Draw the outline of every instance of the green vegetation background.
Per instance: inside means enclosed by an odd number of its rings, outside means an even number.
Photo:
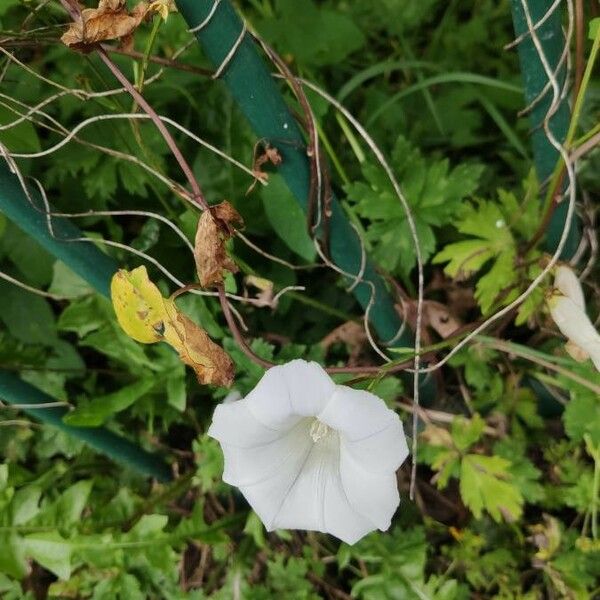
[[[160,346],[141,347],[120,331],[109,304],[0,214],[0,268],[11,276],[69,299],[51,302],[0,280],[0,368],[18,372],[24,379],[75,408],[66,419],[78,426],[104,425],[170,457],[179,479],[168,485],[151,484],[50,427],[42,427],[0,407],[0,598],[191,599],[435,598],[594,598],[600,591],[600,547],[597,535],[600,441],[599,376],[590,365],[566,358],[560,337],[549,333],[540,290],[523,306],[505,337],[538,350],[593,387],[481,342],[458,354],[439,378],[438,411],[458,415],[452,423],[429,428],[422,437],[417,502],[408,501],[409,464],[398,475],[403,500],[389,533],[373,533],[352,548],[322,534],[283,531],[267,534],[239,493],[221,482],[222,458],[218,445],[205,434],[214,407],[226,392],[198,385],[172,352]],[[250,23],[303,76],[334,94],[362,121],[390,159],[414,213],[427,267],[428,297],[449,305],[466,323],[489,314],[512,299],[539,270],[539,250],[523,256],[524,268],[514,270],[515,259],[541,219],[539,191],[532,172],[527,120],[516,115],[524,105],[517,54],[502,48],[513,38],[509,3],[505,0],[347,2],[339,0],[248,0],[237,3]],[[277,309],[242,307],[257,354],[280,361],[299,357],[345,364],[349,351],[340,343],[326,355],[320,341],[343,322],[361,317],[361,310],[334,272],[322,269],[296,271],[267,259],[236,240],[231,250],[243,273],[267,278],[276,286],[305,285],[308,291],[282,296]],[[406,219],[382,171],[331,107],[309,92],[330,164],[332,181],[351,219],[363,230],[366,249],[382,269],[415,295],[415,257]],[[55,207],[62,211],[153,210],[171,219],[192,241],[198,215],[142,168],[74,141],[46,157],[18,162],[26,175],[38,177]],[[299,266],[316,260],[302,214],[276,175],[247,194],[252,179],[225,161],[178,134],[177,139],[210,201],[231,200],[245,219],[245,234],[264,250]],[[251,167],[256,141],[221,82],[180,70],[169,69],[144,91],[152,106]],[[19,59],[60,86],[97,91],[117,87],[97,58],[69,51],[58,41],[66,15],[57,3],[49,3],[34,17],[37,30],[18,51]],[[194,260],[171,230],[146,217],[92,215],[76,221],[88,236],[122,243],[153,256],[182,281],[194,281]],[[177,166],[151,123],[111,120],[91,125],[77,139],[136,155],[155,170],[181,181]],[[236,349],[214,299],[186,295],[178,304],[233,356],[237,370],[235,388],[245,395],[263,372]],[[18,100],[32,106],[58,90],[12,63],[0,87],[0,125],[14,120]],[[70,129],[85,119],[104,113],[130,112],[133,103],[124,95],[84,101],[66,93],[43,110]],[[0,132],[0,141],[14,152],[34,152],[58,142],[62,135],[26,122]],[[543,381],[566,398],[564,413],[541,417],[532,391],[521,385],[527,376],[541,373]],[[167,57],[190,39],[182,19],[174,13],[157,31],[152,54]],[[0,30],[16,32],[35,3],[6,0],[0,6]],[[578,180],[583,196],[599,193],[597,153],[582,163]],[[400,378],[389,377],[375,383],[374,390],[392,406],[405,397]],[[597,122],[600,87],[593,79],[580,123],[584,132]],[[139,75],[139,61],[113,56],[132,81]],[[180,60],[198,67],[207,64],[195,43]],[[138,266],[138,256],[108,248],[122,266]],[[153,26],[146,24],[136,34],[136,48],[144,51]],[[243,293],[242,277],[228,280],[228,291]],[[175,289],[163,278],[162,291]],[[150,63],[147,76],[159,70]]]

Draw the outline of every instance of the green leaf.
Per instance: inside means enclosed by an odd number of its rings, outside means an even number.
[[[79,522],[82,513],[87,503],[93,484],[92,480],[82,480],[69,487],[60,495],[58,499],[38,513],[33,522],[36,525],[52,525],[58,527],[69,527]]]
[[[478,280],[476,287],[475,296],[481,308],[483,314],[486,315],[490,313],[499,294],[514,282],[516,253],[514,249],[508,249],[498,255],[493,265],[487,273]]]
[[[132,339],[125,334],[119,326],[114,321],[100,329],[89,334],[80,343],[81,346],[90,347],[131,368],[135,366],[142,367],[152,370],[157,370],[158,366],[148,359],[143,348]]]
[[[449,244],[433,258],[432,262],[436,264],[448,262],[443,271],[451,277],[465,277],[480,270],[487,261],[495,255],[489,247],[486,241],[482,240],[467,240]]]
[[[40,142],[36,130],[30,121],[25,119],[16,126],[0,130],[0,141],[9,151],[17,153],[30,153],[39,152],[40,148]],[[6,107],[0,105],[0,125],[4,126],[10,123],[17,121],[23,113],[24,109],[20,107],[17,108],[20,114],[15,113]]]
[[[55,261],[53,268],[53,277],[50,287],[48,291],[54,294],[71,298],[75,298],[87,295],[93,293],[93,288],[85,280],[75,273],[61,261]]]
[[[50,306],[46,300],[30,292],[23,290],[3,280],[0,283],[0,318],[13,336],[19,340],[28,344],[39,344],[50,346],[56,342],[57,335],[54,315]]]
[[[476,189],[483,169],[477,165],[461,165],[451,170],[447,160],[429,162],[402,137],[398,137],[392,155],[392,166],[413,215],[423,257],[426,261],[436,249],[436,238],[435,229],[455,220],[456,215],[463,203]],[[403,207],[384,171],[377,165],[366,162],[363,166],[364,182],[358,182],[347,185],[345,189],[349,199],[356,203],[356,210],[360,216],[371,221],[367,228],[367,239],[373,246],[373,254],[378,263],[387,270],[407,275],[416,263],[414,244]]]
[[[563,420],[567,434],[573,441],[582,442],[585,434],[589,435],[596,446],[600,445],[600,398],[595,394],[589,390],[580,387],[574,388],[571,391],[571,399],[567,404],[563,416]]]
[[[460,493],[465,504],[473,513],[476,518],[480,518],[485,509],[495,521],[499,522],[503,519],[510,522],[517,520],[522,512],[523,498],[519,490],[511,481],[511,476],[509,470],[510,462],[498,456],[486,456],[474,454],[468,454],[461,460],[460,483]]]
[[[145,395],[156,385],[157,381],[154,379],[141,379],[140,381],[122,388],[116,392],[103,396],[98,397],[93,399],[86,404],[79,406],[74,410],[66,414],[63,419],[65,423],[75,426],[88,427],[93,427],[100,426],[113,415],[128,408]]]
[[[3,0],[3,2],[0,6],[0,17],[4,15],[12,8],[19,5],[20,4],[20,0]]]
[[[71,569],[72,543],[62,537],[56,532],[30,534],[23,539],[23,547],[26,554],[60,578],[65,580],[69,578],[71,573]]]
[[[276,17],[266,19],[259,24],[259,29],[263,36],[285,54],[292,54],[298,62],[304,65],[318,65],[335,64],[344,60],[347,55],[363,46],[365,42],[364,34],[340,8],[333,10],[318,6],[311,0],[299,3],[295,0],[276,0]],[[321,33],[327,31],[327,36]]]
[[[255,512],[251,510],[248,515],[243,531],[251,537],[258,548],[266,548],[265,531],[263,523]]]
[[[181,412],[185,410],[187,399],[185,371],[184,365],[180,363],[176,368],[174,374],[167,379],[166,387],[168,404],[177,410]]]
[[[460,452],[465,451],[477,442],[483,434],[485,427],[485,421],[476,413],[470,420],[460,416],[453,417],[451,432],[452,440]]]
[[[15,533],[11,532],[0,532],[0,547],[2,550],[0,553],[0,573],[4,573],[16,579],[21,579],[26,575],[28,568],[26,560],[25,551],[22,538]]]
[[[9,221],[0,242],[0,255],[6,254],[17,267],[26,283],[38,287],[44,286],[52,280],[52,270],[55,258],[33,239]]]
[[[11,521],[13,525],[20,525],[26,523],[35,517],[39,511],[39,503],[42,491],[41,489],[35,486],[31,485],[22,488],[16,491],[11,504],[12,512],[12,517]]]
[[[260,190],[266,215],[273,229],[280,239],[294,252],[309,262],[315,261],[316,251],[313,243],[307,232],[306,221],[306,216],[279,175],[271,175],[267,186]]]
[[[519,206],[514,195],[500,190],[500,204],[489,201],[480,201],[475,205],[466,205],[456,226],[461,233],[475,236],[471,239],[449,244],[433,258],[434,263],[448,262],[444,270],[450,277],[462,277],[480,271],[488,261],[494,259],[491,268],[477,280],[475,296],[484,316],[491,312],[500,297],[501,305],[507,305],[519,294],[515,286],[524,284],[519,278],[519,272],[516,268],[517,246],[510,227],[529,235],[530,231],[523,231],[524,224],[519,220],[522,215],[527,229],[532,228],[539,218],[539,207],[531,210],[532,203],[531,198],[525,198],[524,207]],[[539,305],[542,291],[538,291],[519,311],[516,324],[523,324]],[[535,265],[525,274],[532,279],[537,274]],[[532,186],[527,180],[525,185],[528,192]],[[534,254],[527,257],[531,260],[536,259]]]
[[[593,18],[589,21],[588,38],[594,41],[598,34],[600,27],[600,17]]]
[[[109,301],[96,295],[71,302],[60,315],[57,325],[59,330],[73,332],[82,338],[106,324],[108,320],[108,311],[112,311],[112,306]]]
[[[160,228],[159,221],[155,219],[148,219],[144,224],[136,238],[132,241],[130,245],[137,250],[145,252],[155,246],[159,240],[160,236]]]

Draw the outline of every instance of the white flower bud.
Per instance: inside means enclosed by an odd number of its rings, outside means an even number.
[[[554,286],[556,292],[547,300],[551,316],[561,332],[569,341],[573,345],[577,346],[582,352],[580,356],[589,356],[599,372],[600,370],[600,336],[585,311],[585,301],[581,285],[574,272],[568,267],[562,266],[557,268]]]

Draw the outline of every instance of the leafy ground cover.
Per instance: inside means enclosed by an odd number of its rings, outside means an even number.
[[[0,278],[0,369],[15,373],[70,408],[64,422],[79,427],[104,426],[167,458],[175,478],[169,483],[151,481],[97,453],[75,439],[2,403],[0,412],[0,597],[5,598],[158,598],[331,599],[594,598],[600,593],[600,376],[591,361],[573,359],[548,310],[551,274],[517,307],[457,351],[432,376],[437,392],[420,414],[414,500],[409,499],[411,465],[407,462],[397,474],[402,502],[389,532],[374,532],[351,547],[319,532],[267,531],[238,491],[222,482],[223,459],[218,443],[206,434],[215,405],[227,397],[230,375],[209,379],[185,344],[171,343],[186,361],[164,344],[140,344],[121,328],[112,304],[0,213],[0,270],[35,291]],[[441,360],[480,322],[508,306],[542,273],[551,257],[542,241],[549,182],[538,182],[534,168],[517,53],[503,48],[513,39],[510,1],[347,2],[340,0],[242,0],[237,5],[253,30],[274,48],[293,72],[325,89],[359,119],[388,158],[413,215],[424,265],[423,343],[428,365]],[[200,211],[182,198],[183,176],[170,148],[138,103],[127,94],[99,95],[117,84],[96,52],[80,52],[60,42],[71,19],[60,2],[5,0],[0,7],[0,142],[15,158],[23,176],[38,179],[57,213],[86,213],[73,219],[85,234],[130,271],[144,264],[163,297],[198,279],[193,251]],[[277,153],[255,136],[223,83],[208,76],[211,67],[178,14],[159,2],[154,16],[134,22],[134,39],[109,56],[160,116],[169,117],[244,166],[245,170],[175,129],[172,134],[211,206],[227,200],[244,221],[243,236],[220,241],[238,272],[225,274],[224,288],[243,321],[252,351],[263,360],[282,363],[298,357],[341,368],[382,365],[363,328],[363,311],[338,273],[322,266],[303,213],[277,173]],[[400,313],[414,331],[417,306],[417,256],[406,214],[381,166],[337,108],[307,88],[328,169],[327,179],[387,283]],[[239,348],[206,272],[209,295],[180,294],[169,307],[171,317],[180,310],[232,358],[235,377],[232,389],[245,396],[257,383],[265,370]],[[584,93],[572,140],[576,149],[597,138],[600,88],[592,70],[599,39],[596,2],[575,4],[585,9],[570,51]],[[592,319],[599,313],[594,208],[600,190],[598,154],[592,145],[577,160],[577,203],[585,240],[575,261]],[[409,434],[414,408],[411,379],[385,369],[372,375],[338,374],[336,380],[371,390],[399,413]],[[412,348],[396,347],[388,351],[393,365],[413,358]],[[284,81],[280,87],[302,123],[302,108]]]

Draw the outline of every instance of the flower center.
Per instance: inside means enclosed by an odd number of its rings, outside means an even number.
[[[315,418],[312,422],[309,433],[314,443],[318,442],[329,434],[330,430],[329,426],[319,420],[320,419]]]

